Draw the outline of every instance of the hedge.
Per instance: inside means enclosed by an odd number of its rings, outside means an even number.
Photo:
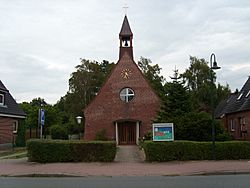
[[[157,161],[161,162],[166,161],[181,160],[179,161],[192,160],[212,160],[212,143],[210,142],[181,141],[167,142],[161,142],[145,141],[142,145],[145,152],[146,157],[146,161]],[[233,160],[246,159],[250,159],[250,142],[246,141],[230,141],[226,142],[216,142],[215,146],[216,160]]]
[[[72,140],[68,141],[69,140],[46,140],[32,139],[27,142],[28,160],[34,162],[46,163],[51,162],[106,162],[110,162],[114,160],[116,153],[116,143],[113,141],[93,141],[89,142]]]

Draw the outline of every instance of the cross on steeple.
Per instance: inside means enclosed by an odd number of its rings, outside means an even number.
[[[170,76],[170,78],[174,81],[172,82],[177,82],[178,79],[180,79],[179,73],[178,72],[178,68],[177,70],[175,65],[175,69],[174,71],[173,69],[174,73],[173,77]]]
[[[127,9],[129,8],[126,2],[122,8],[125,10],[125,15],[127,15]]]

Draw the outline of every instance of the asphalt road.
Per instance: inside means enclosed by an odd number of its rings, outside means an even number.
[[[153,187],[160,188],[201,188],[199,187],[206,188],[245,188],[249,187],[250,183],[250,175],[220,175],[216,176],[184,176],[166,177],[162,176],[154,177],[146,177],[148,176],[140,177],[80,177],[74,178],[68,177],[48,178],[42,177],[38,178],[20,177],[0,177],[0,187],[3,188],[35,188],[70,188],[68,187],[77,188],[155,188]]]

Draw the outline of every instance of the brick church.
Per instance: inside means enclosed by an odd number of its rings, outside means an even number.
[[[160,107],[160,100],[136,64],[133,58],[133,35],[126,14],[125,16],[119,36],[120,44],[119,59],[109,76],[97,95],[89,105],[84,109],[85,121],[85,131],[84,140],[94,140],[97,133],[103,130],[106,132],[106,136],[111,140],[115,140],[118,145],[128,144],[129,145],[138,144],[138,139],[146,134],[150,130],[152,130],[152,124],[157,115],[157,113]]]

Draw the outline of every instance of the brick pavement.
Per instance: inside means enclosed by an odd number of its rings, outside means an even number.
[[[85,176],[157,176],[168,175],[172,176],[179,175],[186,175],[218,173],[250,173],[250,161],[206,161],[170,162],[160,163],[126,162],[100,163],[56,163],[40,164],[31,162],[27,162],[27,158],[22,159],[6,159],[0,160],[0,176],[5,176],[33,175],[34,174],[58,175]]]
[[[144,157],[141,151],[137,147],[133,146],[119,146],[115,162],[111,163],[52,163],[42,164],[31,162],[27,162],[27,158],[15,159],[0,159],[0,176],[40,175],[44,175],[48,176],[52,175],[87,176],[165,176],[188,175],[211,174],[246,173],[250,173],[250,161],[245,160],[231,161],[178,161],[159,163],[152,163],[144,162]]]

